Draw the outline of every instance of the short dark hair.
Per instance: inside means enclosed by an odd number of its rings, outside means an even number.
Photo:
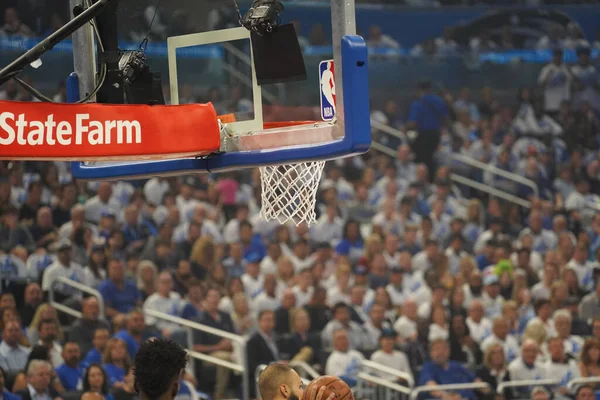
[[[274,315],[274,311],[269,309],[264,309],[260,311],[259,312],[257,318],[258,321],[260,321],[264,315],[268,313],[273,313]]]
[[[288,380],[291,372],[292,372],[292,368],[287,365],[279,363],[272,363],[263,370],[260,375],[258,381],[258,386],[260,394],[263,399],[271,399],[276,397],[278,393],[279,387],[282,383],[291,384]]]
[[[537,299],[534,304],[534,308],[536,312],[537,313],[543,306],[552,304],[550,300],[548,299]]]
[[[342,302],[339,302],[335,304],[332,311],[334,316],[338,311],[338,310],[342,309],[346,309],[347,311],[348,307],[347,304]]]
[[[179,380],[182,370],[185,369],[187,362],[187,353],[180,345],[170,340],[157,338],[151,338],[141,345],[135,357],[134,368],[135,385],[136,391],[141,392],[151,399],[157,399],[171,389],[173,381]]]

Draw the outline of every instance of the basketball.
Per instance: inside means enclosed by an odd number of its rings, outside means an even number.
[[[322,399],[323,400],[327,399],[330,394],[334,392],[336,400],[354,400],[353,394],[350,388],[341,378],[334,376],[322,376],[311,381],[309,385],[305,388],[302,400],[308,400],[310,397],[310,392],[313,386],[326,386],[326,389]]]

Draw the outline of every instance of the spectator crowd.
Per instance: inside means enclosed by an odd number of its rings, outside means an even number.
[[[247,356],[250,382],[258,365],[279,361],[303,361],[323,374],[340,376],[353,387],[366,359],[403,372],[402,378],[387,372],[371,372],[394,383],[416,386],[484,382],[488,389],[431,392],[429,396],[442,399],[592,399],[599,384],[569,384],[578,377],[600,378],[600,111],[600,78],[590,58],[590,45],[576,36],[555,37],[553,32],[535,46],[553,51],[553,60],[541,70],[538,81],[516,93],[517,103],[505,103],[488,87],[475,97],[467,87],[454,94],[423,81],[406,117],[393,100],[372,111],[372,119],[405,130],[405,140],[373,130],[373,138],[396,151],[394,158],[371,151],[363,156],[328,162],[318,193],[316,224],[285,225],[260,219],[261,184],[258,170],[113,182],[83,182],[72,180],[68,163],[1,161],[0,168],[0,390],[3,399],[44,400],[127,400],[136,397],[131,362],[142,341],[157,335],[190,346],[185,329],[157,313],[178,317],[247,338],[246,352],[233,341],[198,331],[192,336],[192,350],[221,360],[239,362]],[[241,375],[222,367],[196,361],[181,379],[180,400],[198,389],[218,399],[240,396]],[[48,14],[51,23],[31,18],[18,7],[6,7],[1,35],[38,35],[62,25],[60,13]],[[370,47],[400,45],[373,26]],[[552,385],[529,385],[497,390],[505,382],[556,380]],[[438,50],[453,51],[452,30],[433,42]],[[11,83],[0,89],[0,99],[21,100],[17,87]],[[578,61],[566,66],[562,48],[576,49]],[[72,287],[70,280],[99,292],[100,298]],[[490,45],[483,36],[469,44],[477,49]],[[461,183],[460,178],[479,184],[483,191]],[[80,318],[63,312],[67,307],[80,312]],[[320,44],[318,31],[307,43]],[[160,36],[163,26],[159,19],[154,31]]]

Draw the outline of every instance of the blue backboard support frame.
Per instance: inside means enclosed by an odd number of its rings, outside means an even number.
[[[335,159],[366,153],[371,145],[371,137],[368,80],[368,55],[366,43],[363,38],[355,34],[354,0],[331,0],[334,57],[336,68],[335,72],[338,102],[336,128],[340,138],[311,145],[219,153],[205,158],[189,158],[154,161],[144,161],[97,163],[72,162],[72,175],[78,179],[88,180],[119,179],[135,177],[170,176],[186,173],[208,173],[279,164],[292,164],[300,162]],[[73,82],[67,89],[78,87]],[[69,99],[76,96],[68,94]]]

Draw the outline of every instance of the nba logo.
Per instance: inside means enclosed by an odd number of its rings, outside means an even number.
[[[319,66],[321,109],[321,116],[323,120],[329,122],[334,120],[336,112],[335,75],[334,60],[329,60],[327,61],[322,61]]]

